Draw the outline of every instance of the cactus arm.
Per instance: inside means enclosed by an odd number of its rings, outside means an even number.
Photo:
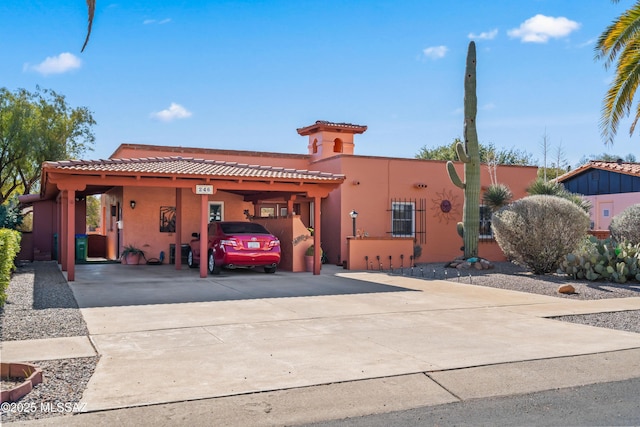
[[[447,163],[447,169],[450,179],[451,180],[453,184],[462,189],[464,189],[466,185],[462,182],[455,169],[453,162],[449,161]]]
[[[470,160],[469,156],[468,156],[464,146],[461,142],[457,142],[455,146],[455,150],[458,157],[458,158],[461,162],[468,163]]]
[[[464,225],[462,222],[458,222],[457,225],[457,231],[459,236],[464,239]]]

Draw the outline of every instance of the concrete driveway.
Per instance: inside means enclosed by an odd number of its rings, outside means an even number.
[[[604,329],[546,319],[550,315],[615,310],[622,304],[628,309],[640,309],[640,298],[596,301],[576,301],[449,282],[393,276],[372,272],[350,272],[334,266],[324,266],[322,275],[280,272],[273,275],[249,271],[235,271],[200,279],[196,270],[176,271],[170,266],[78,265],[75,282],[70,283],[86,321],[92,341],[101,358],[82,398],[89,411],[164,403],[329,384],[404,378],[407,394],[419,392],[420,402],[443,403],[465,398],[505,394],[505,376],[495,373],[498,366],[509,372],[508,392],[524,392],[640,376],[640,366],[610,357],[611,366],[599,359],[575,359],[568,368],[564,363],[550,363],[525,380],[513,363],[535,363],[546,360],[640,348],[640,334]],[[639,352],[631,353],[624,357],[637,360]],[[475,380],[461,374],[470,373]]]

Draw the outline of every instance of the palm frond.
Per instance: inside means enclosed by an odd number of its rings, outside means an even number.
[[[600,121],[601,134],[606,145],[612,145],[618,130],[621,119],[629,116],[640,80],[640,0],[637,0],[634,5],[618,17],[612,24],[608,26],[598,39],[595,49],[597,60],[604,59],[606,70],[615,63],[615,76],[605,95],[603,102]],[[633,135],[637,123],[640,119],[640,106],[637,106],[634,120],[631,124],[629,134]]]
[[[85,48],[88,43],[91,33],[92,27],[95,11],[95,7],[96,3],[95,0],[86,0],[88,11],[88,28],[86,38],[82,47],[81,52],[83,52]]]

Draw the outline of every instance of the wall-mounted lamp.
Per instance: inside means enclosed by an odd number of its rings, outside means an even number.
[[[359,213],[354,210],[352,210],[349,214],[349,215],[352,219],[353,229],[353,235],[355,239],[356,233],[356,219]]]
[[[131,200],[130,203],[130,205],[131,209],[135,209],[136,205],[136,201],[135,200]]]

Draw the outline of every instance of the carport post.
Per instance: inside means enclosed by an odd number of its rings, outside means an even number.
[[[174,255],[175,269],[177,270],[181,270],[182,250],[182,229],[181,225],[182,217],[182,188],[176,188],[176,200],[175,223],[175,251]]]
[[[314,252],[314,256],[313,275],[320,275],[321,265],[321,260],[322,250],[318,250],[321,246],[321,197],[315,195],[314,200],[314,244],[316,249]]]
[[[208,194],[201,194],[201,211],[200,234],[200,238],[199,242],[200,246],[200,263],[199,267],[200,271],[200,278],[207,278],[207,261],[208,256],[207,252],[208,240]]]
[[[66,249],[67,281],[75,281],[75,205],[75,190],[65,190],[67,201],[66,218],[67,224]]]

